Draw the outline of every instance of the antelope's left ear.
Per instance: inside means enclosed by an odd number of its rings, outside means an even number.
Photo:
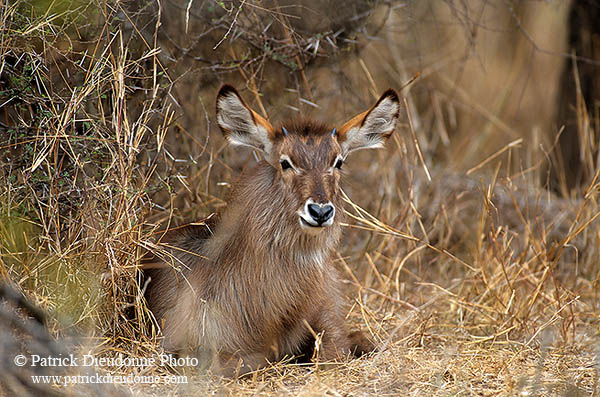
[[[399,116],[400,106],[398,94],[394,90],[390,89],[385,92],[371,109],[356,116],[344,124],[338,131],[338,140],[344,153],[347,154],[355,150],[375,148],[382,148],[386,140],[390,137],[394,130]]]

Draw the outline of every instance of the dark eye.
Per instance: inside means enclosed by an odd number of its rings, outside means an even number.
[[[282,170],[286,170],[292,168],[292,167],[289,161],[284,159],[285,160],[281,160],[281,162],[280,162]]]
[[[341,169],[341,168],[343,164],[343,160],[341,159],[337,159],[337,161],[336,161],[334,166],[336,167],[334,168],[340,169]]]

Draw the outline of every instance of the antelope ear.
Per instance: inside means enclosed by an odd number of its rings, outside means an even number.
[[[394,131],[399,114],[400,107],[398,94],[394,90],[390,89],[385,92],[371,109],[356,116],[344,124],[338,131],[338,140],[341,146],[342,150],[346,155],[352,151],[362,149],[381,148]]]
[[[269,122],[247,106],[234,87],[226,84],[221,87],[217,96],[216,105],[216,111],[217,121],[219,126],[230,143],[234,145],[238,145],[249,146],[269,154],[272,148],[272,140],[275,135],[275,130]]]

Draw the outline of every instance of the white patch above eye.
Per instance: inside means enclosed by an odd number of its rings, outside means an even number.
[[[294,164],[289,157],[290,156],[285,155],[281,155],[279,161],[281,166],[282,162],[287,161],[290,165],[292,170],[296,171],[296,172],[298,171]]]
[[[341,155],[338,155],[335,159],[333,163],[330,167],[328,171],[329,174],[333,173],[334,169],[335,169],[338,162],[339,161],[341,160],[342,161],[342,165],[345,161],[345,157]]]

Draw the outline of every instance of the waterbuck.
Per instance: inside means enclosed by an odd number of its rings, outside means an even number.
[[[372,108],[356,116],[338,128],[308,120],[287,121],[275,127],[247,106],[236,90],[229,84],[219,90],[216,103],[217,122],[230,144],[248,146],[263,153],[264,159],[243,171],[232,191],[228,206],[221,216],[211,218],[200,224],[190,225],[167,232],[160,241],[166,252],[159,256],[164,266],[145,271],[150,277],[146,293],[148,305],[162,329],[164,349],[168,351],[211,352],[214,369],[226,375],[248,372],[284,357],[298,355],[314,345],[314,334],[320,338],[319,361],[336,361],[351,355],[357,356],[373,350],[373,344],[360,332],[348,333],[344,321],[344,301],[339,290],[338,276],[332,262],[332,255],[340,240],[343,214],[340,184],[340,170],[348,155],[355,150],[381,147],[394,131],[400,108],[398,96],[394,90],[387,90]]]

